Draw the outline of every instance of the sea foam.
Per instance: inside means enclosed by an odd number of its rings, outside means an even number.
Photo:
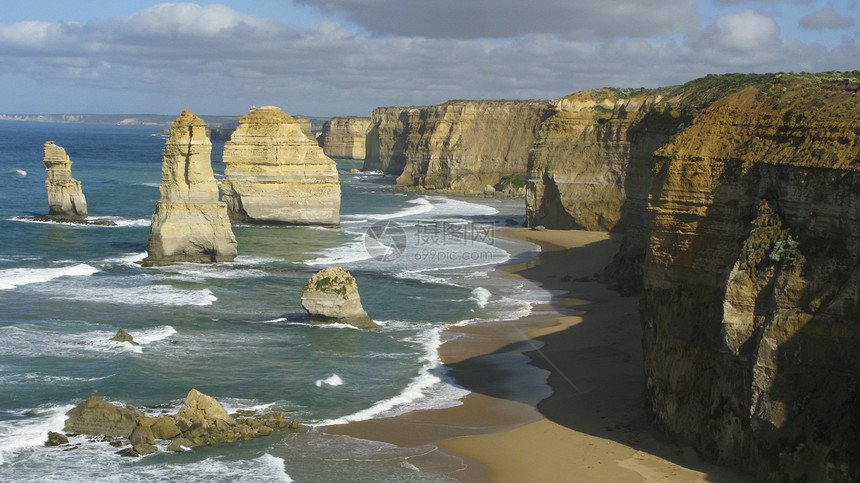
[[[47,282],[54,279],[62,277],[71,277],[88,276],[98,272],[98,269],[88,264],[78,264],[76,265],[54,268],[22,268],[6,269],[0,270],[0,290],[9,290],[17,287],[31,284]]]

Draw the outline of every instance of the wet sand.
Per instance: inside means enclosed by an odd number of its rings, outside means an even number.
[[[459,481],[547,481],[752,481],[747,475],[703,462],[690,448],[673,444],[649,424],[642,400],[643,377],[637,297],[623,297],[594,281],[594,275],[607,265],[618,248],[618,240],[605,233],[569,230],[534,231],[515,227],[496,234],[537,243],[543,249],[537,262],[504,265],[492,276],[521,277],[537,281],[546,289],[560,291],[551,304],[535,306],[530,316],[514,321],[449,328],[449,340],[440,347],[440,356],[456,383],[471,391],[457,407],[413,412],[395,417],[358,422],[327,428],[328,432],[395,444],[402,447],[422,448],[421,455],[408,459],[412,465],[445,473]]]

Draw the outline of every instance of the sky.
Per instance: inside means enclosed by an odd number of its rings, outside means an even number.
[[[0,0],[0,113],[35,114],[66,113],[124,114],[129,113],[176,114],[187,108],[201,115],[243,115],[251,105],[277,105],[287,113],[323,117],[346,115],[369,116],[374,107],[437,104],[452,99],[555,99],[580,90],[602,87],[652,87],[680,84],[703,75],[736,72],[810,72],[860,69],[860,0],[232,0],[169,3],[141,0],[106,1],[84,0]]]

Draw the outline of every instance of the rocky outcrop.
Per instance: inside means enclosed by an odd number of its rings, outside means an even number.
[[[334,158],[364,160],[366,153],[366,138],[371,126],[371,119],[363,117],[336,117],[328,120],[324,123],[318,141],[324,152],[328,156]]]
[[[46,185],[48,197],[49,209],[48,218],[57,221],[83,221],[87,216],[87,204],[81,188],[81,183],[72,177],[71,172],[72,163],[64,148],[57,145],[52,141],[46,141],[43,147],[43,160],[47,173]]]
[[[134,346],[140,345],[136,342],[135,342],[132,336],[127,332],[124,329],[120,328],[114,337],[109,340],[123,343],[121,342],[126,342]]]
[[[160,186],[161,195],[153,215],[145,265],[157,265],[181,262],[206,263],[232,261],[237,254],[237,243],[231,229],[226,205],[219,201],[219,191],[211,166],[211,142],[206,135],[205,121],[185,109],[174,123],[170,131],[170,135],[163,149],[162,178]]]
[[[82,402],[65,414],[69,417],[65,422],[64,431],[74,433],[97,435],[108,435],[116,437],[129,437],[136,426],[136,422],[139,418],[144,417],[143,413],[132,407],[125,408],[113,405],[98,397],[93,396]]]
[[[239,222],[260,224],[339,225],[340,186],[335,162],[325,155],[317,143],[304,134],[295,119],[273,106],[264,106],[240,118],[238,127],[224,147],[225,178],[222,182],[223,199],[227,204],[231,218]]]
[[[189,448],[214,444],[248,440],[272,434],[275,430],[300,428],[296,421],[286,422],[283,412],[270,413],[255,418],[250,415],[229,415],[220,403],[213,398],[193,389],[188,394],[184,404],[176,415],[164,415],[149,417],[131,407],[123,408],[110,404],[95,396],[90,398],[68,412],[64,431],[90,435],[102,435],[102,440],[116,447],[128,446],[118,451],[121,456],[139,456],[159,451],[155,444],[157,440],[170,440],[168,451],[181,452]],[[47,440],[46,445],[54,446],[68,443],[68,439],[63,435],[56,433]]]
[[[346,323],[362,329],[372,329],[380,327],[367,315],[362,306],[356,281],[347,271],[339,267],[329,267],[313,275],[303,289],[301,302],[303,307],[309,314],[312,322],[319,323]]]
[[[417,107],[385,107],[374,110],[371,119],[371,128],[368,134],[364,170],[380,171],[397,176],[397,186],[467,193],[481,193],[498,185],[505,176],[526,174],[528,156],[548,107],[546,101],[450,101],[441,105]]]
[[[300,115],[291,116],[298,122],[300,128],[302,132],[308,139],[313,140],[316,138],[313,128],[313,124],[309,117]]]
[[[763,481],[852,481],[860,471],[860,279],[860,82],[838,74],[773,76],[773,81],[738,91],[703,109],[686,129],[654,153],[648,221],[648,242],[641,305],[647,405],[659,424],[719,462],[748,468]]]

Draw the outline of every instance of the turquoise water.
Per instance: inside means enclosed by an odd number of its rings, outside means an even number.
[[[0,122],[0,471],[0,481],[237,481],[445,481],[444,477],[418,471],[407,459],[421,451],[325,434],[322,428],[329,424],[395,415],[411,410],[454,405],[467,392],[449,381],[438,361],[437,347],[449,336],[444,326],[485,322],[524,315],[548,294],[529,284],[487,277],[492,266],[536,249],[532,246],[499,240],[489,227],[511,217],[522,219],[524,210],[521,201],[437,196],[394,192],[388,176],[347,172],[361,162],[339,161],[343,194],[340,228],[234,226],[240,255],[233,263],[142,268],[134,262],[144,258],[151,214],[157,201],[163,140],[153,127]],[[93,394],[157,414],[167,402],[175,410],[192,387],[216,398],[230,410],[284,411],[310,427],[300,434],[280,434],[243,444],[201,448],[183,454],[161,453],[136,459],[118,457],[111,446],[75,437],[81,448],[71,452],[42,446],[48,430],[61,430],[67,409]],[[300,305],[301,288],[313,272],[333,264],[345,267],[357,278],[365,310],[384,327],[375,333],[339,326],[311,326]],[[115,220],[116,228],[32,222],[27,217],[47,212],[41,145],[49,139],[64,147],[71,158],[73,176],[82,182],[91,218]],[[391,261],[371,257],[380,246],[364,235],[381,222],[399,230],[403,243]],[[108,341],[122,327],[142,344],[138,347]],[[221,177],[220,144],[213,148],[213,170]]]

